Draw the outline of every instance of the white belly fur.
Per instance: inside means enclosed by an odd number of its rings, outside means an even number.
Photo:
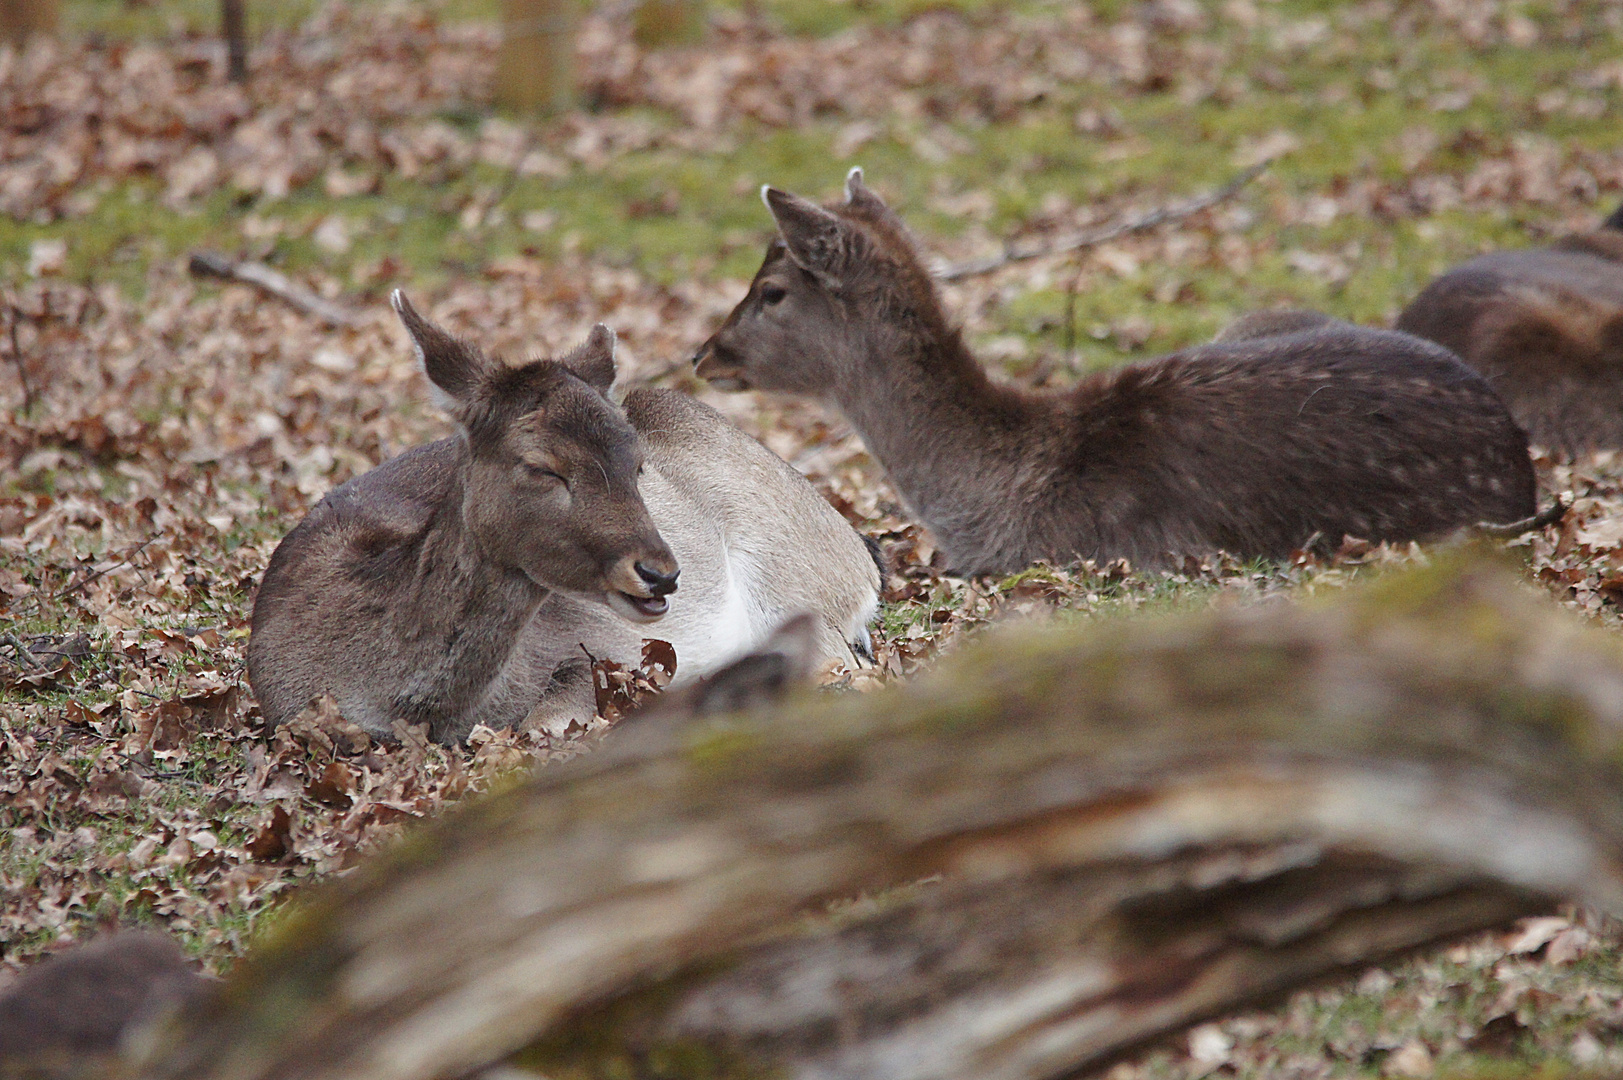
[[[752,589],[747,570],[747,561],[727,552],[720,564],[721,576],[720,587],[704,596],[692,590],[684,597],[680,588],[672,597],[670,612],[658,623],[631,627],[643,637],[670,641],[676,653],[678,662],[674,686],[713,672],[766,639],[771,627],[763,629],[752,615],[749,599]]]

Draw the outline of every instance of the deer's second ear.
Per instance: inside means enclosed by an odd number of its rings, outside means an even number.
[[[790,257],[795,263],[831,288],[837,288],[844,276],[849,255],[848,228],[839,217],[802,198],[769,186],[763,186],[762,197],[775,220]]]
[[[863,171],[860,167],[854,167],[848,172],[845,187],[847,205],[858,208],[876,216],[892,216],[889,208],[884,202],[865,182]]]
[[[420,362],[433,385],[450,398],[452,406],[465,406],[472,401],[491,368],[491,362],[475,347],[451,335],[419,314],[398,288],[391,294],[391,304],[411,337]]]
[[[586,342],[563,357],[560,362],[571,372],[602,394],[606,396],[616,377],[616,336],[613,330],[601,323],[593,327]]]

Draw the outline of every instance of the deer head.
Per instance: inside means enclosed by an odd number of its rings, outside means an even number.
[[[941,319],[932,281],[914,251],[910,236],[898,217],[865,185],[860,167],[847,174],[845,203],[827,208],[767,185],[761,194],[779,229],[746,296],[693,358],[698,374],[725,389],[756,388],[825,396],[849,377],[853,367],[894,336],[910,334],[921,320],[932,325]]]
[[[636,432],[607,394],[615,375],[615,336],[606,326],[596,325],[585,343],[561,358],[508,367],[424,319],[397,289],[390,300],[416,346],[423,367],[467,441],[469,464],[460,513],[483,558],[502,568],[525,575],[539,587],[600,599],[629,619],[646,622],[664,615],[680,569],[651,519],[637,488],[643,457]]]

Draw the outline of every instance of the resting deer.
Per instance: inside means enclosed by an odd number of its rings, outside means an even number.
[[[1569,456],[1588,450],[1623,446],[1623,208],[1619,208],[1595,231],[1566,237],[1547,248],[1486,254],[1453,269],[1431,282],[1399,316],[1397,328],[1448,346],[1489,380],[1534,441]]]
[[[634,390],[623,411],[607,397],[615,373],[613,333],[599,325],[584,345],[564,357],[509,367],[429,323],[396,291],[392,300],[429,376],[461,428],[457,435],[409,451],[331,491],[277,547],[256,597],[248,659],[250,680],[268,722],[280,723],[326,692],[349,720],[386,736],[396,720],[426,724],[436,740],[459,741],[477,724],[498,727],[590,717],[594,698],[586,655],[636,664],[644,635],[671,641],[683,682],[704,674],[766,638],[784,616],[803,609],[816,614],[820,659],[855,660],[877,601],[879,572],[862,540],[801,476],[707,407],[669,391]]]
[[[1129,558],[1136,566],[1167,566],[1179,556],[1222,549],[1241,556],[1280,557],[1311,543],[1337,544],[1345,533],[1373,540],[1404,540],[1444,534],[1463,524],[1522,519],[1534,512],[1534,479],[1524,436],[1487,384],[1444,349],[1403,334],[1331,324],[1212,344],[1085,378],[1069,391],[1037,393],[994,382],[977,363],[944,313],[933,282],[901,221],[852,169],[844,203],[826,209],[768,186],[762,195],[780,230],[747,294],[695,357],[698,374],[723,387],[786,391],[818,397],[844,413],[957,570],[1010,573],[1038,560]]]
[[[877,549],[856,532],[798,472],[704,403],[670,390],[639,388],[625,395],[625,412],[648,454],[641,489],[649,510],[682,565],[681,588],[670,599],[670,609],[656,628],[639,627],[587,600],[561,594],[540,608],[532,625],[558,678],[575,683],[589,678],[585,654],[633,666],[640,658],[644,638],[669,640],[678,656],[674,688],[708,675],[745,653],[762,647],[785,620],[799,613],[812,614],[809,648],[813,668],[837,661],[854,668],[873,657],[867,624],[876,613],[882,578]],[[578,705],[550,714],[557,721],[583,711]]]

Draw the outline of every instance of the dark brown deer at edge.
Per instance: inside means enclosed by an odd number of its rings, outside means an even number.
[[[1620,207],[1597,231],[1565,237],[1547,248],[1486,254],[1451,270],[1431,282],[1399,316],[1398,329],[1444,344],[1485,376],[1535,442],[1569,456],[1588,450],[1623,447],[1623,211]]]

